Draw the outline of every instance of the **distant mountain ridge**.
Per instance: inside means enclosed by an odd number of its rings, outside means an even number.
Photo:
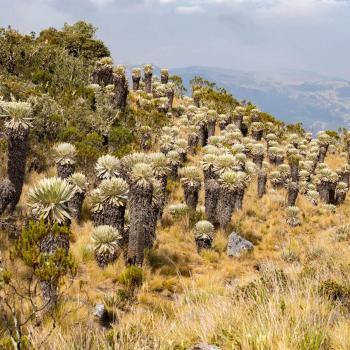
[[[288,123],[302,122],[305,128],[314,132],[325,129],[336,130],[340,127],[350,128],[350,81],[337,78],[326,77],[316,73],[304,71],[260,72],[241,72],[233,70],[220,68],[192,66],[192,67],[170,69],[170,73],[180,75],[183,79],[186,87],[190,92],[189,81],[197,75],[214,82],[219,86],[224,88],[240,100],[244,99],[250,100],[261,109]]]

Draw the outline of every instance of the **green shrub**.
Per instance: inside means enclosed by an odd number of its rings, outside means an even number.
[[[24,229],[19,240],[16,244],[14,254],[23,261],[25,265],[33,269],[33,273],[41,280],[51,280],[58,279],[69,273],[75,275],[77,270],[77,266],[73,257],[70,253],[63,249],[58,249],[52,254],[48,255],[40,250],[40,243],[41,239],[49,234],[58,235],[71,235],[69,228],[65,226],[60,226],[57,224],[46,224],[42,221],[36,222],[31,221],[26,229]]]
[[[120,283],[124,285],[128,290],[133,290],[141,286],[143,282],[144,278],[144,274],[142,268],[139,267],[134,265],[133,265],[126,267],[123,272],[119,275],[118,279]]]
[[[94,131],[93,133],[88,134],[84,140],[80,142],[75,143],[76,149],[77,149],[78,161],[79,165],[80,165],[88,171],[94,168],[95,163],[100,156],[106,151],[103,142],[103,137]]]
[[[125,156],[123,155],[129,154],[132,150],[132,145],[134,141],[134,138],[129,129],[128,129],[124,127],[115,127],[110,130],[109,135],[109,146],[112,151],[112,154],[119,158]]]

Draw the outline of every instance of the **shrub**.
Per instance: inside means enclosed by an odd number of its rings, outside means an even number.
[[[109,145],[114,155],[120,158],[121,157],[125,155],[130,153],[132,150],[132,146],[134,141],[134,137],[130,131],[130,130],[124,127],[115,127],[110,130],[109,135]]]
[[[43,221],[37,222],[30,221],[28,228],[24,229],[18,242],[15,247],[15,253],[24,263],[24,264],[33,269],[34,275],[45,281],[54,280],[62,277],[67,274],[75,275],[77,271],[77,265],[72,255],[63,249],[58,249],[53,253],[49,255],[46,253],[40,251],[39,243],[41,239],[51,233],[54,235],[71,235],[69,228],[65,226],[61,226],[56,223],[54,224],[45,224]]]
[[[122,284],[129,290],[133,290],[141,286],[144,280],[144,274],[143,270],[140,267],[133,265],[126,267],[123,272],[119,275],[118,280],[121,284]]]

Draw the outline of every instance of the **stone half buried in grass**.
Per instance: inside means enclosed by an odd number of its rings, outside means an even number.
[[[101,327],[106,328],[110,328],[112,327],[112,323],[114,323],[118,321],[117,317],[114,312],[110,311],[106,308],[104,304],[96,304],[94,308],[93,314],[96,319],[99,323]]]
[[[254,244],[240,236],[234,232],[232,232],[229,237],[228,239],[227,254],[229,257],[240,257],[243,253],[252,251],[254,248]]]

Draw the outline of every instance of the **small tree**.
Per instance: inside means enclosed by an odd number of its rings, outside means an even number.
[[[197,248],[198,253],[199,252],[203,249],[210,249],[213,241],[214,235],[214,226],[209,221],[203,220],[198,222],[197,222],[194,229],[195,231],[195,240]]]
[[[69,251],[69,242],[70,230],[64,225],[69,223],[71,219],[69,211],[68,204],[74,194],[74,189],[67,181],[59,178],[44,178],[35,186],[28,191],[28,203],[33,219],[42,221],[31,224],[28,230],[25,230],[21,237],[18,253],[26,263],[30,264],[31,250],[35,250],[36,257],[32,262],[32,267],[37,268],[37,261],[40,262],[37,276],[40,280],[44,299],[51,307],[57,303],[58,295],[58,284],[61,277],[69,269],[73,268],[73,264]],[[25,249],[29,250],[28,257]]]
[[[267,174],[265,170],[264,169],[260,169],[259,173],[258,171],[257,189],[257,195],[259,199],[263,197],[266,193]]]
[[[111,226],[107,225],[101,225],[94,228],[92,235],[92,241],[93,243],[95,260],[100,267],[103,268],[110,263],[116,260],[121,250],[121,245],[123,238],[117,229]]]
[[[160,71],[161,83],[163,84],[167,84],[169,79],[169,73],[168,69],[161,69]]]
[[[69,209],[73,218],[80,224],[83,201],[84,201],[87,189],[88,183],[85,175],[81,173],[74,173],[68,178],[68,182],[73,185],[74,193],[73,197],[71,199],[68,204]]]
[[[181,177],[181,182],[183,187],[184,193],[185,201],[189,208],[195,210],[197,206],[198,202],[199,195],[199,191],[201,187],[201,173],[197,167],[193,166],[189,166],[183,168],[180,173]]]
[[[69,143],[60,143],[55,146],[53,150],[55,161],[57,168],[57,175],[62,179],[66,179],[74,173],[75,166],[76,160],[76,150],[75,146]]]
[[[94,84],[98,84],[104,86],[106,86],[113,83],[113,61],[111,57],[103,57],[96,62],[94,71],[92,75],[92,81]]]
[[[91,203],[92,218],[96,226],[97,225],[109,225],[116,228],[123,237],[124,235],[124,221],[126,205],[129,193],[128,184],[122,178],[110,178],[102,181],[97,189],[93,191],[90,197]]]
[[[95,170],[97,177],[100,181],[113,178],[121,176],[120,175],[120,163],[119,159],[111,155],[105,155],[98,158],[95,168]]]
[[[5,122],[8,144],[8,163],[7,170],[9,179],[14,186],[15,192],[10,201],[10,208],[12,212],[14,210],[21,196],[25,173],[27,155],[29,148],[28,141],[29,143],[29,131],[32,114],[32,109],[30,104],[26,102],[14,102],[16,101],[7,102],[0,100],[0,114],[10,119]]]
[[[152,83],[153,67],[151,64],[148,64],[144,65],[144,73],[145,91],[147,93],[151,93],[152,91]]]
[[[141,69],[139,68],[134,68],[132,71],[133,90],[134,91],[138,91],[140,87],[141,71]]]
[[[118,65],[115,70],[115,72],[113,75],[113,80],[115,96],[115,105],[117,109],[124,112],[127,104],[128,88],[128,82],[126,76],[125,70],[125,66],[121,65]]]
[[[152,184],[153,174],[152,169],[150,165],[143,163],[137,163],[133,168],[129,177],[130,191],[131,198],[130,199],[130,229],[128,247],[127,263],[134,265],[142,265],[144,257],[144,250],[148,232],[147,223],[152,215],[153,182]]]
[[[236,204],[236,197],[238,192],[242,187],[242,180],[238,173],[233,171],[226,171],[220,176],[219,181],[218,179],[220,188],[219,197],[217,205],[217,214],[219,223],[222,228],[226,228],[230,221]]]
[[[167,180],[170,173],[170,169],[167,158],[163,153],[154,153],[149,155],[149,161],[152,168],[153,176],[154,174],[155,179],[159,181],[161,186],[161,195],[159,199],[159,215],[161,216],[163,212],[166,202],[166,196],[167,192],[166,190],[167,184]]]

